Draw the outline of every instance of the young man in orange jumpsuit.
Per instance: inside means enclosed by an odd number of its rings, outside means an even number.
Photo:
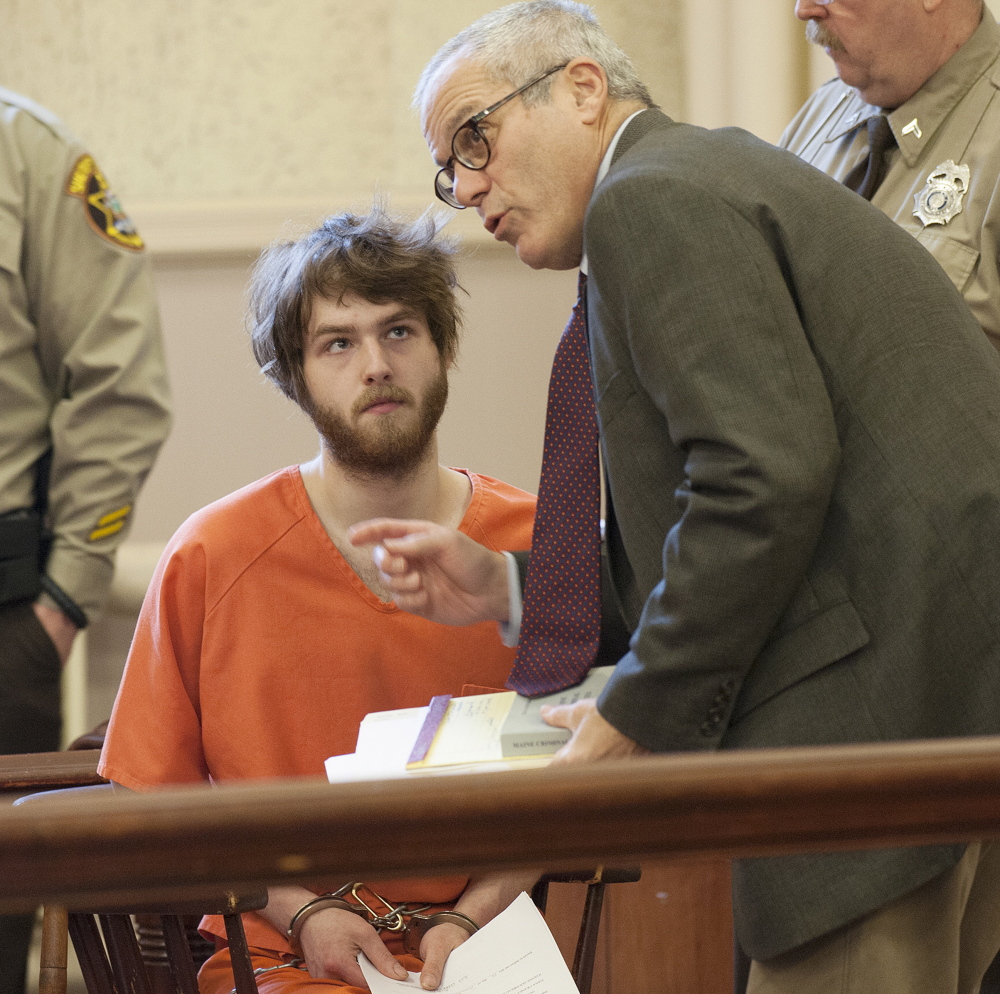
[[[172,784],[321,774],[326,757],[353,751],[360,720],[369,712],[425,705],[434,694],[460,694],[466,685],[502,688],[514,658],[492,623],[453,629],[399,611],[382,585],[368,549],[356,548],[345,537],[352,524],[374,517],[415,517],[457,528],[493,550],[529,548],[535,497],[487,477],[439,465],[435,430],[446,403],[448,370],[455,357],[458,319],[453,262],[430,219],[404,225],[377,208],[368,216],[337,215],[300,240],[275,245],[260,259],[251,286],[251,334],[255,355],[264,373],[311,416],[323,442],[315,460],[277,472],[195,513],[170,540],[144,603],[100,764],[104,777],[139,792]],[[421,939],[419,960],[402,952],[400,938],[378,933],[364,918],[334,905],[297,916],[320,893],[337,890],[345,881],[317,881],[314,886],[275,886],[265,909],[244,919],[262,990],[296,991],[316,985],[367,989],[355,958],[361,950],[384,975],[405,979],[406,971],[421,969],[424,988],[437,987],[447,954],[470,934],[454,920],[429,929]],[[481,927],[532,882],[526,877],[488,877],[365,882],[387,901],[454,909]],[[228,949],[222,947],[199,975],[203,993],[228,994],[232,987]],[[225,939],[221,920],[205,919],[202,931]]]

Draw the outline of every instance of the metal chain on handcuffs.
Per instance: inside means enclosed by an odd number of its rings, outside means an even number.
[[[295,956],[291,961],[274,966],[257,968],[253,972],[254,979],[280,969],[294,968],[306,970],[299,937],[305,922],[312,914],[330,908],[345,910],[364,918],[377,932],[387,931],[402,935],[405,951],[418,957],[420,943],[426,931],[437,925],[448,923],[455,924],[466,930],[471,936],[479,927],[471,918],[459,912],[443,911],[428,916],[421,914],[432,906],[425,904],[411,907],[405,902],[395,907],[362,882],[348,882],[336,891],[320,895],[303,905],[292,917],[286,935]],[[359,892],[364,890],[388,910],[380,914],[366,902]],[[349,892],[358,904],[352,904],[343,897]],[[236,994],[235,987],[230,994]]]

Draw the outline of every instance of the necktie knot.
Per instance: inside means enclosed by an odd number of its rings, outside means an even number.
[[[869,141],[868,155],[850,173],[843,183],[865,199],[870,200],[881,184],[888,170],[888,159],[897,143],[888,118],[883,113],[868,119],[867,126]]]

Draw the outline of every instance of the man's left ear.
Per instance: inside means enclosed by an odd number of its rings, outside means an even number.
[[[591,124],[596,121],[607,102],[608,90],[606,74],[601,66],[591,59],[584,57],[577,57],[570,61],[564,71],[571,88],[572,95],[583,123]]]

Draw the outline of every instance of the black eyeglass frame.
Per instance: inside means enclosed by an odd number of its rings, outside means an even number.
[[[454,194],[454,171],[453,164],[456,160],[464,167],[473,171],[481,171],[489,164],[491,153],[490,145],[478,126],[485,118],[528,89],[566,67],[568,62],[551,68],[483,110],[472,116],[455,131],[451,143],[451,155],[446,163],[435,175],[434,184],[435,196],[451,207],[462,211],[466,206],[458,202]],[[458,153],[455,146],[459,135],[465,130],[471,130],[478,136],[486,150],[486,159],[479,165],[475,165]]]

